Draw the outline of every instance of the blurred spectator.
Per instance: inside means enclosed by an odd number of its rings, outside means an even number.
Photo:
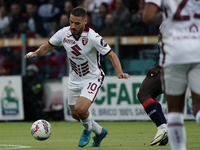
[[[9,75],[10,71],[8,68],[4,67],[3,67],[1,68],[0,69],[0,74],[1,76],[5,75]]]
[[[108,4],[104,2],[103,4],[102,2],[99,8],[99,12],[95,12],[91,13],[91,24],[96,30],[96,32],[98,32],[103,28],[105,17],[108,13],[109,12],[108,9]]]
[[[60,17],[59,26],[59,28],[61,28],[71,25],[69,23],[69,19],[68,15],[64,14],[63,13]]]
[[[44,92],[43,86],[43,82],[42,78],[40,78],[38,74],[38,70],[37,66],[32,64],[27,67],[27,72],[25,76],[23,76],[23,93],[24,107],[25,117],[25,121],[32,121],[46,117],[44,116],[43,115],[43,111],[42,111],[44,107],[43,102],[43,90]]]
[[[35,36],[35,34],[29,30],[28,31],[28,27],[26,22],[21,22],[23,23],[19,23],[17,27],[18,29],[17,33],[14,35],[14,38],[27,38],[25,37],[30,38],[34,38]]]
[[[103,29],[99,31],[99,34],[102,36],[116,36],[121,35],[120,30],[115,26],[114,25],[114,19],[112,15],[113,14],[107,14],[105,20],[105,25]]]
[[[60,11],[60,9],[52,4],[54,2],[50,3],[49,4],[49,0],[40,0],[41,4],[38,9],[38,15],[43,19],[41,20],[42,22],[45,33],[45,37],[50,37],[51,35],[51,22],[55,21],[59,21]]]
[[[91,19],[89,15],[87,15],[87,26],[95,31],[97,30],[92,26],[91,21]]]
[[[127,29],[130,25],[130,19],[131,15],[128,9],[124,4],[124,0],[116,0],[115,3],[115,10],[114,10],[110,13],[113,15],[115,24],[121,31],[120,32],[124,35],[126,35],[127,31],[128,33]]]
[[[93,13],[97,13],[101,10],[99,9],[101,4],[103,3],[107,3],[108,5],[109,6],[112,1],[113,0],[93,0],[93,2],[89,5],[88,12]]]
[[[15,3],[11,5],[11,20],[10,27],[10,31],[13,35],[17,33],[18,32],[18,28],[19,24],[25,22],[25,18],[22,14],[21,12],[21,8],[19,4]]]
[[[85,8],[86,11],[89,12],[89,8],[90,4],[94,1],[92,0],[83,0],[83,1],[80,6],[83,6],[81,7]]]
[[[147,25],[143,23],[142,19],[142,15],[144,8],[145,4],[144,0],[137,0],[136,5],[137,7],[135,11],[134,9],[131,17],[131,25],[129,31],[129,35],[144,35],[148,33],[148,27]]]
[[[64,4],[64,10],[63,14],[69,15],[67,16],[70,17],[70,14],[72,10],[74,7],[74,5],[72,1],[66,1]]]
[[[5,5],[1,5],[0,8],[0,37],[2,38],[4,34],[5,34],[7,29],[6,29],[10,22],[10,19],[7,13],[7,9]]]
[[[144,10],[145,5],[145,1],[143,0],[137,0],[136,2],[135,0],[135,5],[134,7],[136,8],[132,9],[131,24],[131,26],[129,30],[130,35],[158,35],[158,27],[154,26],[150,26],[144,23],[143,23],[142,19],[142,15]]]
[[[26,21],[28,29],[30,32],[35,33],[35,36],[38,37],[45,36],[44,28],[43,28],[41,20],[41,17],[38,16],[36,10],[36,6],[30,3],[27,3],[26,6]]]

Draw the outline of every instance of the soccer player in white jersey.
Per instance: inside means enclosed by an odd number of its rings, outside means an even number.
[[[89,143],[92,130],[96,134],[93,138],[94,142],[92,143],[91,147],[99,147],[101,142],[105,137],[108,133],[107,129],[102,127],[93,120],[91,114],[88,110],[90,106],[94,101],[101,86],[102,86],[104,79],[104,73],[101,68],[100,63],[100,54],[107,56],[111,61],[117,73],[118,78],[121,79],[121,78],[128,79],[130,76],[122,71],[121,65],[119,60],[116,54],[112,51],[110,47],[102,38],[102,37],[91,29],[87,27],[87,13],[84,8],[79,7],[75,7],[72,11],[70,15],[70,26],[61,29],[50,38],[49,42],[44,45],[40,46],[35,52],[26,54],[24,59],[31,58],[44,55],[52,51],[55,47],[60,45],[62,43],[67,53],[68,59],[69,57],[70,66],[69,81],[68,85],[69,89],[68,94],[68,103],[71,110],[71,114],[73,118],[79,121],[82,125],[84,129],[78,144],[79,147],[84,147]]]
[[[150,24],[156,21],[156,15],[158,10],[161,8],[164,10],[162,24],[160,30],[162,38],[161,39],[161,48],[159,64],[162,68],[162,75],[161,79],[163,88],[168,105],[168,136],[170,144],[172,150],[186,150],[186,133],[184,125],[184,104],[185,94],[187,86],[190,88],[192,96],[193,112],[197,123],[200,124],[200,68],[200,5],[200,1],[198,0],[146,0],[146,4],[145,9],[143,15],[143,21]]]

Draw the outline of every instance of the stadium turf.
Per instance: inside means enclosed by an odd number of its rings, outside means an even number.
[[[50,138],[45,141],[38,141],[33,138],[30,131],[31,126],[33,122],[0,122],[0,150],[16,149],[25,150],[71,150],[75,150],[80,149],[77,144],[79,139],[82,132],[82,126],[77,122],[53,122],[49,121],[52,127],[52,134]],[[153,139],[155,135],[157,130],[155,126],[152,122],[99,122],[100,125],[107,128],[109,133],[102,143],[100,148],[91,148],[90,146],[94,140],[91,139],[88,145],[82,149],[89,150],[93,149],[98,150],[170,150],[169,143],[165,146],[150,146],[150,143]],[[187,149],[192,150],[200,150],[200,144],[199,140],[200,134],[200,127],[193,121],[185,121],[185,125],[187,133]],[[93,132],[91,136],[94,136]]]

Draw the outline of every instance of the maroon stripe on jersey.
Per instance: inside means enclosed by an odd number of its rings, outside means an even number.
[[[88,61],[84,62],[86,63],[81,64],[81,66],[87,65],[88,63]]]
[[[109,52],[108,52],[104,55],[102,56],[105,56],[109,54],[112,50],[110,48]]]
[[[162,40],[162,34],[160,32],[160,36],[161,46],[160,48],[163,55],[162,65],[163,64],[165,63],[165,55],[164,48],[164,44]]]
[[[162,89],[162,91],[165,92],[165,87],[164,74],[164,70],[162,68],[160,71],[160,78],[162,85],[161,83]]]
[[[194,18],[196,18],[200,19],[200,14],[194,14]]]
[[[54,45],[49,42],[51,41],[48,41],[49,45],[53,46],[54,47],[58,47]]]
[[[88,65],[84,65],[86,66],[82,66],[82,68],[83,70],[87,68],[88,69],[89,69]]]
[[[87,75],[86,74],[90,73],[89,68],[88,71],[84,73],[83,71],[83,76]]]

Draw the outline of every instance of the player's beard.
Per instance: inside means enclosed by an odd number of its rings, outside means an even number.
[[[78,30],[75,29],[75,33],[72,28],[72,34],[75,35],[81,35],[84,29],[84,27],[82,27]]]

